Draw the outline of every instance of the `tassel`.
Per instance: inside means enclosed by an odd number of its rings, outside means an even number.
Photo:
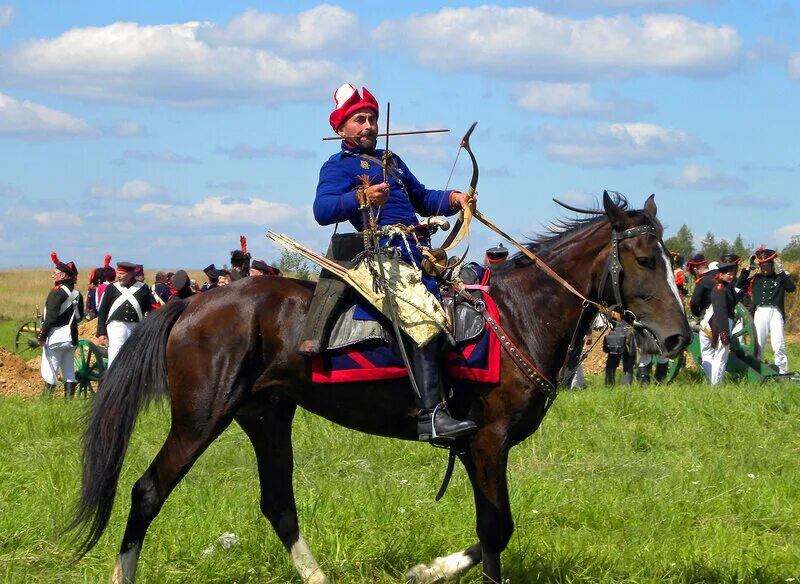
[[[50,255],[50,256],[51,259],[57,268],[60,262],[60,261],[55,251],[52,251]]]
[[[240,242],[241,250],[245,255],[247,252],[247,243],[246,236],[244,235],[240,235]]]

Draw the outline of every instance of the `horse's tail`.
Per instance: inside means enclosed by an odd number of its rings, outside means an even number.
[[[110,518],[122,464],[139,410],[152,400],[168,395],[166,352],[167,341],[172,327],[186,308],[188,301],[176,299],[149,315],[135,330],[102,378],[99,391],[94,398],[84,437],[82,483],[81,494],[74,511],[74,518],[65,530],[78,529],[74,539],[78,545],[77,558],[83,557],[98,541]]]

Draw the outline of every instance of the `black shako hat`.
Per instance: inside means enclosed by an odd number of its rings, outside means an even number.
[[[173,287],[176,291],[180,291],[186,289],[190,286],[190,278],[185,270],[179,270],[174,273],[172,280]]]
[[[738,266],[737,263],[731,262],[726,262],[724,263],[720,262],[717,267],[717,272],[722,273],[731,272],[736,270]]]
[[[62,262],[58,257],[56,251],[50,253],[50,257],[57,269],[65,274],[69,278],[73,279],[77,277],[78,273],[77,267],[74,262],[71,261],[66,263]]]

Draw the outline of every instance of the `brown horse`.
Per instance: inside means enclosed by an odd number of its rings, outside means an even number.
[[[249,278],[186,300],[173,301],[147,318],[125,345],[96,395],[84,445],[83,485],[74,523],[82,537],[79,553],[83,555],[96,544],[109,520],[121,467],[138,410],[147,400],[170,395],[172,426],[158,455],[133,487],[129,516],[112,579],[113,583],[132,582],[146,531],[169,495],[208,446],[235,420],[250,438],[256,454],[261,487],[261,509],[283,543],[302,579],[316,584],[328,582],[300,532],[293,490],[292,418],[298,406],[357,431],[410,440],[416,439],[415,410],[409,380],[345,383],[334,389],[311,383],[308,364],[295,351],[314,284],[282,278]],[[530,245],[542,259],[592,300],[618,305],[617,297],[656,338],[664,355],[675,356],[688,344],[691,334],[678,293],[652,195],[640,211],[628,211],[625,200],[604,195],[604,210],[596,217],[563,223],[557,233]],[[478,542],[470,548],[412,568],[407,579],[423,583],[453,577],[482,561],[484,583],[501,582],[501,555],[514,531],[506,477],[508,450],[536,431],[546,412],[547,399],[504,352],[501,367],[501,383],[461,385],[451,406],[456,416],[475,420],[479,431],[464,442],[458,455],[473,485]],[[581,316],[582,302],[520,254],[493,271],[493,292],[503,324],[518,347],[551,380],[558,375],[577,326],[580,339],[593,314]],[[615,294],[604,275],[610,250],[615,249],[623,272]]]

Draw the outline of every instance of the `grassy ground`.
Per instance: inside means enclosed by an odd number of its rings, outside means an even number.
[[[516,532],[504,556],[504,576],[512,582],[790,582],[800,577],[800,467],[797,437],[800,432],[800,395],[794,386],[773,384],[711,387],[674,383],[668,387],[595,389],[562,393],[539,432],[511,451],[509,471]],[[407,567],[474,544],[472,501],[466,476],[460,468],[442,502],[432,501],[444,468],[445,454],[426,445],[393,441],[352,433],[301,411],[295,425],[295,483],[302,528],[321,565],[335,582],[366,583],[400,582]],[[77,565],[68,564],[70,548],[53,534],[68,519],[68,509],[78,487],[82,402],[0,401],[0,482],[4,490],[0,529],[0,577],[9,582],[98,582],[108,578],[124,527],[130,488],[156,453],[168,429],[169,410],[156,408],[142,417],[126,460],[111,525],[97,547]],[[173,493],[150,530],[138,572],[139,582],[300,582],[276,537],[258,510],[258,487],[253,454],[243,433],[234,426],[215,442]],[[204,557],[203,551],[227,530],[235,533],[241,543],[228,552],[218,548]],[[480,581],[474,569],[461,582]]]

